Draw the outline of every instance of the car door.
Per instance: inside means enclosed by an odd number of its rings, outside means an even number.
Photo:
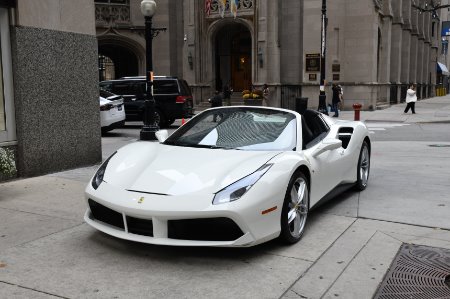
[[[167,119],[174,119],[181,118],[182,116],[180,111],[178,111],[176,103],[176,99],[179,94],[179,87],[176,79],[168,78],[166,79],[158,79],[154,81],[154,90],[156,105],[161,111]]]
[[[123,96],[126,116],[128,120],[139,120],[141,116],[142,106],[143,108],[144,103],[143,99],[139,99],[139,97],[136,93],[136,82],[132,80],[125,80],[121,81],[115,81],[113,84],[113,93]]]
[[[304,145],[303,151],[310,163],[312,172],[311,187],[311,200],[310,205],[312,206],[337,186],[341,181],[343,170],[342,164],[343,148],[334,146],[335,149],[327,150],[319,154],[316,154],[326,146],[339,144],[338,140],[320,114],[314,111],[306,111],[302,117],[305,117],[305,121],[302,121],[302,126],[307,126],[310,132],[310,136],[305,136],[306,129],[302,128],[303,136],[303,140],[308,143]]]

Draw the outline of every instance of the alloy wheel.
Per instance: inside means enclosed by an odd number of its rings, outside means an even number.
[[[366,186],[368,181],[369,176],[370,164],[370,157],[368,148],[365,144],[364,146],[361,153],[360,168],[359,175],[360,173],[360,181],[363,186]]]
[[[306,181],[302,177],[298,177],[292,186],[290,193],[289,211],[287,215],[288,219],[288,224],[290,233],[293,238],[298,238],[302,235],[305,225],[308,212],[308,189]]]

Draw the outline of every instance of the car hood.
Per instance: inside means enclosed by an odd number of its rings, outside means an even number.
[[[137,142],[120,149],[109,162],[105,174],[104,179],[107,183],[127,190],[166,195],[180,195],[198,192],[214,193],[255,171],[281,152],[225,150],[221,149],[194,148],[165,145],[153,142]]]

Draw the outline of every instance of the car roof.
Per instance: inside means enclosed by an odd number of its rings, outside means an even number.
[[[139,81],[146,80],[146,77],[144,76],[132,76],[128,77],[122,77],[118,79],[112,80],[108,80],[102,81],[99,83],[108,82],[114,82],[131,81],[135,81],[133,80]],[[178,77],[174,76],[154,76],[153,78],[157,80],[164,79],[178,79]]]

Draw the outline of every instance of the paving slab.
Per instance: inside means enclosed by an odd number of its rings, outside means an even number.
[[[304,260],[264,253],[260,247],[241,249],[193,248],[154,246],[125,241],[110,237],[83,225],[2,252],[2,260],[7,266],[0,269],[0,281],[71,298],[212,298],[277,298],[312,264]]]
[[[17,299],[29,298],[38,299],[52,299],[59,298],[52,295],[43,293],[38,291],[22,288],[17,286],[4,283],[0,282],[0,298]]]
[[[360,222],[357,224],[363,226],[369,229],[371,228],[384,233],[405,243],[409,243],[419,245],[424,245],[450,249],[450,230],[446,230],[444,229],[423,227],[376,220],[365,220]]]
[[[5,209],[0,208],[0,262],[2,262],[2,257],[1,252],[8,248],[26,243],[64,230],[73,227],[82,223],[82,219],[74,220],[70,220],[40,215],[36,214]]]
[[[266,245],[267,249],[267,252],[277,255],[301,259],[313,262],[317,260],[354,222],[356,218],[345,217],[319,213],[312,213],[308,220],[306,229],[301,241],[294,245],[288,246],[279,246],[273,242]]]
[[[321,298],[329,289],[344,271],[361,250],[370,240],[374,236],[376,232],[373,227],[360,225],[360,220],[357,220],[353,225],[348,228],[345,232],[314,264],[307,272],[303,274],[300,278],[286,294],[287,298],[294,296],[298,298]]]
[[[402,242],[383,233],[377,232],[361,250],[330,288],[323,298],[336,298],[338,297],[351,299],[372,298],[389,267],[392,260],[397,254]]]
[[[378,287],[402,243],[409,243],[450,249],[450,231],[383,221],[362,219],[358,219],[299,279],[285,294],[282,298],[371,298]]]
[[[46,176],[51,177],[63,178],[64,179],[73,180],[81,182],[87,185],[101,164],[99,163],[98,165],[94,165],[92,166],[74,169],[61,172],[54,173],[46,175]]]
[[[82,220],[87,205],[83,196],[86,184],[82,182],[55,177],[45,176],[19,180],[0,184],[0,208],[26,212],[66,219]]]

